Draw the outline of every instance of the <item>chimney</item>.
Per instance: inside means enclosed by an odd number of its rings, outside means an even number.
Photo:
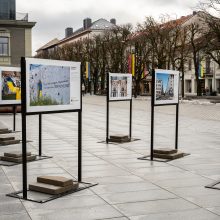
[[[115,25],[116,25],[116,20],[117,19],[114,18],[110,19],[110,23],[111,23]]]
[[[193,11],[193,15],[196,15],[198,13],[195,11]]]
[[[87,28],[91,27],[92,23],[92,20],[89,18],[85,18],[83,21],[83,26],[84,30],[89,29]]]
[[[65,29],[65,38],[70,37],[73,33],[73,28],[69,27]]]

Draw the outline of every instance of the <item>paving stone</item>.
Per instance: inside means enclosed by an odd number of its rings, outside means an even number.
[[[115,205],[123,214],[129,217],[134,216],[144,215],[154,213],[159,213],[172,212],[189,210],[198,208],[199,207],[195,205],[182,199],[164,199],[166,200],[149,201],[145,202],[141,202],[129,203],[119,204]]]
[[[206,210],[202,209],[197,209],[193,210],[187,210],[179,212],[175,212],[161,213],[151,214],[143,216],[138,216],[130,217],[130,220],[162,220],[166,219],[173,220],[219,220],[220,218],[220,217]]]

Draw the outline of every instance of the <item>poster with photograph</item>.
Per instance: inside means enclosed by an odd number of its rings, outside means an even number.
[[[27,112],[43,112],[50,111],[73,110],[77,110],[81,108],[81,97],[80,62],[74,62],[55,60],[50,60],[30,58],[26,58],[26,88],[27,108]]]
[[[21,75],[20,68],[16,67],[2,67],[4,66],[0,67],[0,105],[7,105],[20,104],[21,102]]]
[[[132,98],[132,76],[131,74],[113,73],[109,73],[109,100],[128,100]]]
[[[177,104],[179,101],[178,93],[179,91],[179,71],[167,70],[156,69],[155,72],[155,97],[154,104],[157,105],[173,104]]]

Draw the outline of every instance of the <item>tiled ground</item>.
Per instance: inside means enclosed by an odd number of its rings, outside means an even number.
[[[105,140],[105,112],[106,108],[105,97],[83,96],[83,181],[100,184],[90,189],[79,192],[44,204],[40,204],[9,198],[5,194],[22,188],[22,171],[20,165],[12,167],[0,167],[0,220],[26,220],[30,219],[43,220],[88,220],[92,219],[139,220],[220,220],[220,190],[207,189],[203,187],[220,178],[220,105],[208,105],[180,104],[179,141],[179,149],[192,155],[167,163],[154,162],[137,160],[138,157],[149,154],[150,142],[150,101],[142,98],[133,101],[133,137],[141,140],[126,144],[108,145],[99,142]],[[28,164],[28,182],[34,181],[36,177],[43,174],[54,175],[61,175],[72,178],[77,176],[77,113],[71,113],[52,115],[43,115],[43,153],[53,156],[53,158]],[[156,107],[155,118],[155,147],[174,147],[175,108],[170,105],[165,107]],[[110,134],[128,134],[128,115],[129,105],[125,102],[110,104]],[[28,116],[28,139],[34,140],[28,146],[28,151],[37,152],[38,146],[38,116]],[[21,145],[0,146],[0,153],[21,149]],[[11,127],[12,115],[0,115],[0,121]],[[16,130],[20,130],[20,114],[17,118],[18,126]],[[17,132],[17,136],[22,135]]]

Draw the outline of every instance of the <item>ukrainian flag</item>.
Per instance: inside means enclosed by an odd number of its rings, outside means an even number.
[[[88,62],[86,62],[86,73],[85,71],[86,75],[86,79],[89,79],[90,81],[90,63]]]
[[[204,63],[202,60],[199,64],[199,69],[198,73],[199,79],[205,78],[204,77]]]
[[[132,69],[131,67],[132,72],[131,70],[132,73],[132,76],[135,76],[135,54],[132,54],[132,60],[131,65]]]

